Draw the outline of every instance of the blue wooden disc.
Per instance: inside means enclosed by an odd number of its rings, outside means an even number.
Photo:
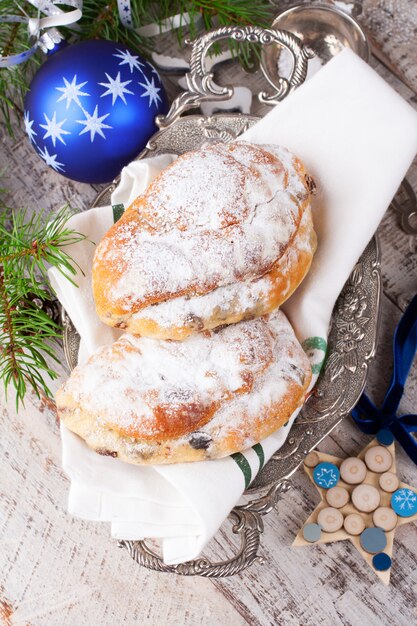
[[[392,561],[389,555],[383,552],[374,555],[372,559],[372,563],[374,567],[377,571],[385,571],[389,569],[391,567]]]
[[[394,437],[391,431],[387,429],[381,429],[377,432],[376,436],[377,440],[381,445],[388,446],[392,444],[394,440]]]
[[[363,549],[367,552],[373,554],[378,553],[383,551],[386,546],[386,536],[383,530],[379,528],[370,527],[372,528],[367,528],[361,533],[360,538],[360,543]]]
[[[335,464],[327,462],[321,462],[314,468],[313,477],[314,481],[316,485],[324,489],[329,489],[335,486],[338,482],[340,477],[340,473],[339,469]]]
[[[310,523],[306,525],[305,525],[303,529],[303,536],[305,540],[312,543],[317,541],[320,539],[321,533],[321,529],[319,525],[315,523]]]
[[[409,517],[417,513],[417,493],[411,489],[405,488],[400,488],[393,492],[391,499],[391,506],[396,513],[401,517]]]

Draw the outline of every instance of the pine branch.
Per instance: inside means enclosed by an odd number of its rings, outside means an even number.
[[[47,380],[56,378],[56,373],[48,362],[48,358],[58,362],[55,346],[61,337],[61,327],[38,306],[50,300],[52,295],[47,285],[47,265],[56,267],[63,275],[70,279],[75,273],[74,262],[64,249],[68,245],[84,240],[84,236],[68,228],[67,223],[73,212],[67,207],[60,210],[54,218],[46,222],[46,215],[42,213],[29,219],[25,211],[14,212],[4,206],[0,222],[0,376],[7,391],[10,385],[14,387],[16,394],[16,405],[23,401],[28,387],[31,387],[38,396],[42,393],[48,397],[52,397]],[[6,218],[11,213],[11,226],[6,225]]]
[[[4,122],[9,133],[13,136],[13,131],[16,123],[20,123],[23,112],[24,98],[32,77],[41,61],[41,55],[35,55],[23,64],[0,69],[0,117]],[[20,23],[0,23],[0,55],[5,56],[20,53],[30,48],[31,44],[28,39],[27,25]],[[24,15],[15,0],[0,0],[0,17],[10,15]],[[36,11],[33,7],[27,10],[31,17],[36,15]]]
[[[163,20],[177,14],[189,13],[191,20],[186,32],[194,39],[199,33],[200,18],[206,31],[218,26],[251,24],[259,26],[267,26],[271,22],[273,7],[268,0],[158,0],[132,0],[131,5],[135,28],[156,22],[160,24]],[[121,24],[116,0],[83,0],[83,18],[73,27],[59,29],[70,43],[93,38],[99,38],[120,42],[133,48],[148,58],[154,46],[158,44],[158,38],[146,38]],[[5,123],[9,133],[13,135],[16,122],[21,123],[25,95],[28,89],[31,79],[44,58],[41,52],[37,52],[30,60],[22,64],[6,68],[0,69],[0,117]],[[27,50],[30,46],[26,24],[0,23],[0,55],[16,54]],[[250,68],[253,57],[257,55],[257,48],[246,42],[231,41],[229,45],[232,51],[239,59],[246,69]],[[23,14],[15,0],[0,0],[0,16]],[[37,10],[30,4],[22,0],[22,7],[31,18],[37,16]],[[180,43],[184,40],[185,27],[180,27],[175,31]]]

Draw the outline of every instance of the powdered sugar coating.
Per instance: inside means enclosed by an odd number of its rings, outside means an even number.
[[[240,299],[252,308],[262,286],[256,284],[286,252],[297,233],[306,209],[310,210],[308,189],[298,161],[285,148],[274,146],[256,146],[238,142],[230,145],[217,144],[180,157],[157,177],[142,197],[134,203],[97,248],[94,263],[93,281],[98,312],[102,320],[118,326],[143,310],[146,318],[152,320],[155,315],[167,319],[165,303],[174,298],[180,306],[182,297],[196,297],[214,294],[201,303],[209,314],[226,299],[235,298],[237,283],[246,283]],[[174,324],[181,317],[175,312],[166,326]],[[164,309],[160,314],[150,310],[159,305]]]
[[[180,327],[187,320],[197,319],[206,321],[206,327],[210,327],[210,317],[214,314],[216,319],[225,322],[233,311],[242,311],[243,319],[247,316],[253,316],[254,304],[261,310],[273,287],[273,279],[267,274],[252,281],[244,281],[220,287],[204,295],[192,297],[182,296],[161,302],[153,306],[141,309],[132,315],[132,320],[150,320],[156,323],[159,327],[165,328]],[[292,268],[292,261],[302,250],[312,256],[315,245],[315,240],[311,238],[311,230],[302,227],[308,222],[309,215],[306,211],[301,220],[300,229],[295,238],[292,247],[286,253],[287,257],[281,265],[281,271],[284,278]],[[282,295],[284,299],[289,296],[293,288],[291,281],[287,280],[282,290]]]
[[[123,449],[130,449],[137,462],[144,462],[162,448],[166,451],[168,463],[177,449],[190,446],[196,433],[214,443],[207,446],[205,454],[212,458],[230,453],[230,442],[226,450],[224,442],[232,436],[241,450],[243,439],[247,442],[258,437],[264,425],[271,432],[290,416],[284,412],[284,417],[277,407],[286,409],[289,391],[296,389],[297,401],[301,401],[310,377],[310,366],[283,313],[277,310],[272,315],[225,327],[217,332],[194,335],[183,342],[160,341],[124,334],[114,345],[102,348],[83,365],[76,368],[57,396],[58,413],[65,424],[83,437],[95,448],[112,443],[112,449],[123,455]],[[275,412],[271,417],[271,407]]]

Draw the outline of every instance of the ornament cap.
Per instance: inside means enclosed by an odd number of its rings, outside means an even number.
[[[40,37],[39,42],[39,46],[42,51],[49,56],[60,50],[68,45],[63,36],[57,29],[51,28]]]

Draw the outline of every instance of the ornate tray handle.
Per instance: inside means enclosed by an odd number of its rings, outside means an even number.
[[[265,497],[254,500],[245,505],[235,507],[228,516],[233,522],[232,532],[241,537],[241,543],[235,556],[220,562],[212,562],[205,557],[175,565],[166,565],[162,559],[148,544],[145,540],[131,541],[125,540],[119,541],[119,546],[127,549],[131,557],[140,565],[155,571],[173,573],[186,576],[197,575],[208,577],[224,577],[233,575],[249,567],[256,561],[263,564],[264,560],[258,553],[263,526],[262,516],[268,513],[276,504],[281,494],[289,489],[290,485],[286,480],[273,486]]]
[[[302,43],[296,36],[284,30],[266,29],[254,26],[245,27],[225,27],[214,30],[195,40],[192,44],[192,50],[190,64],[190,72],[186,74],[186,78],[188,90],[180,94],[175,100],[166,116],[157,116],[156,121],[159,128],[164,128],[170,125],[185,111],[199,106],[201,102],[209,100],[221,100],[230,99],[233,95],[233,88],[218,86],[213,79],[213,73],[207,71],[205,64],[205,57],[212,44],[220,40],[231,38],[237,41],[246,41],[263,45],[279,44],[284,47],[291,53],[293,61],[292,71],[289,78],[279,77],[276,85],[269,78],[268,80],[276,92],[270,95],[263,91],[258,96],[262,103],[276,104],[289,94],[292,90],[304,82],[307,72],[308,59],[313,57],[314,53],[306,47]]]

